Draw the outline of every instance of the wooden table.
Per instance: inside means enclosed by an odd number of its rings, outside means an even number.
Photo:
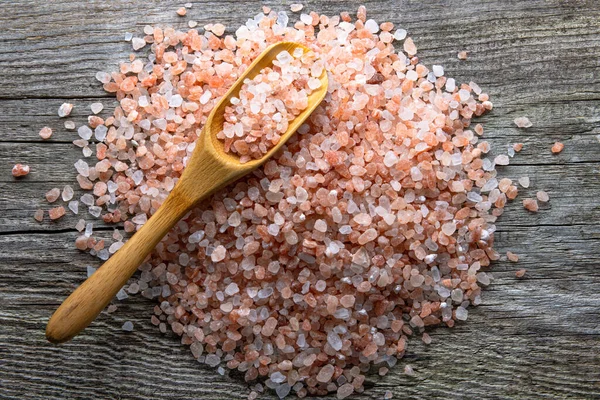
[[[381,399],[388,389],[398,398],[600,398],[600,142],[600,3],[595,0],[413,0],[409,1],[365,1],[369,16],[379,21],[391,21],[411,32],[425,64],[443,64],[447,73],[463,82],[476,81],[492,98],[495,110],[480,119],[495,150],[502,153],[510,143],[524,142],[524,148],[500,174],[514,179],[529,175],[532,183],[499,219],[496,241],[499,252],[511,251],[522,257],[517,265],[502,260],[494,264],[495,283],[485,291],[483,304],[471,311],[469,320],[452,329],[434,329],[432,345],[410,343],[407,355],[387,377],[369,376],[369,389],[357,398]],[[186,1],[68,1],[4,0],[0,6],[0,266],[0,398],[28,399],[73,398],[98,399],[244,399],[249,389],[239,377],[222,376],[197,362],[173,334],[162,335],[149,321],[154,304],[136,296],[120,303],[117,313],[103,314],[85,333],[69,344],[55,347],[44,340],[44,327],[53,310],[86,276],[86,265],[99,266],[98,260],[74,249],[76,216],[69,215],[56,223],[37,224],[31,216],[38,207],[48,208],[42,193],[75,182],[73,163],[82,155],[71,143],[77,133],[66,131],[55,113],[62,102],[75,103],[74,120],[82,124],[92,102],[101,101],[109,110],[115,103],[93,78],[97,70],[112,70],[132,51],[123,38],[126,31],[140,33],[144,25],[156,23],[184,27],[190,18],[202,25],[216,20],[227,24],[229,33],[260,9],[261,2],[197,0],[185,19],[174,13]],[[305,8],[333,15],[343,10],[354,11],[358,2],[305,0]],[[540,189],[548,191],[552,200],[536,214],[525,212],[520,202]],[[29,163],[33,172],[24,180],[13,180],[10,170],[15,162]],[[516,116],[528,116],[534,124],[530,129],[517,129],[512,121]],[[42,142],[37,132],[46,124],[56,131],[51,140]],[[565,150],[557,156],[549,152],[556,139],[565,143]],[[404,364],[413,365],[417,377],[407,377],[402,373]],[[122,323],[132,320],[136,328],[131,334],[121,331]],[[525,278],[518,281],[513,273],[520,268],[528,269]],[[468,61],[457,60],[458,50],[469,50]],[[110,236],[113,228],[99,224],[96,230]]]

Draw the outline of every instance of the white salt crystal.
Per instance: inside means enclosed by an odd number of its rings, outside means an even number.
[[[383,162],[384,162],[385,167],[386,165],[388,168],[393,166],[398,162],[398,158],[394,152],[393,151],[389,151],[385,154]]]
[[[225,294],[228,294],[226,295],[231,296],[239,292],[239,288],[237,284],[233,282],[232,281],[225,289]]]
[[[98,81],[102,83],[106,83],[110,82],[112,78],[110,74],[103,71],[98,71],[95,76]]]
[[[91,237],[91,236],[93,232],[93,225],[92,223],[88,223],[87,225],[86,223],[84,235],[87,237]]]
[[[168,103],[170,107],[179,107],[183,103],[183,99],[181,95],[177,94],[177,95],[172,96]]]
[[[75,129],[75,123],[72,121],[65,121],[64,125],[65,129],[71,130]]]
[[[494,163],[497,165],[506,166],[504,165],[509,165],[509,157],[506,155],[499,155],[494,159]]]
[[[310,15],[306,14],[301,14],[300,18],[301,22],[305,24],[306,25],[312,25],[312,18]]]
[[[124,40],[127,41],[131,41],[133,37],[133,34],[129,32],[126,32],[124,36]]]
[[[147,215],[144,213],[140,214],[138,214],[132,218],[132,222],[138,225],[142,225],[146,223],[147,221]]]
[[[456,314],[456,319],[464,321],[465,319],[466,321],[468,316],[468,312],[466,309],[461,306],[460,306],[456,309],[455,316]]]
[[[112,243],[108,250],[110,254],[113,254],[119,250],[124,244],[124,243],[119,241],[117,242]]]
[[[165,130],[167,126],[167,122],[166,119],[162,118],[160,118],[152,121],[152,124],[156,127],[161,130]]]
[[[68,207],[74,214],[78,214],[79,208],[79,202],[75,200],[76,201],[71,201],[68,203]]]
[[[211,99],[212,93],[210,90],[208,90],[202,94],[199,100],[200,102],[200,104],[207,104],[210,99]]]
[[[275,383],[282,383],[286,380],[286,376],[277,371],[270,375],[270,380]]]
[[[444,75],[444,69],[442,66],[438,65],[433,65],[432,70],[433,70],[433,74],[437,77],[440,77]]]
[[[98,102],[90,104],[90,108],[93,113],[96,114],[100,113],[103,109],[103,104]]]
[[[62,194],[62,198],[65,202],[70,200],[73,198],[74,192],[71,186],[67,185],[63,188]]]
[[[82,150],[82,153],[84,157],[90,157],[93,153],[93,152],[89,146],[84,146]]]
[[[87,193],[83,195],[82,195],[80,199],[82,203],[88,206],[92,206],[94,203],[94,198],[92,194]]]
[[[451,93],[452,92],[454,91],[456,87],[456,83],[454,78],[448,78],[446,82],[445,87],[446,91]]]
[[[78,134],[82,139],[87,140],[91,139],[93,133],[91,129],[87,126],[83,125],[78,128]]]
[[[123,300],[129,297],[127,293],[121,288],[116,295],[116,298],[119,300]]]
[[[370,19],[366,21],[364,27],[369,31],[374,34],[378,32],[379,30],[379,26],[375,20],[371,19]]]
[[[218,262],[223,260],[226,256],[226,250],[224,246],[220,245],[216,247],[211,255],[211,260],[214,262]]]
[[[520,128],[528,128],[534,125],[532,123],[527,117],[518,117],[514,119],[514,121],[515,125]]]
[[[140,185],[144,177],[144,175],[142,171],[140,170],[136,170],[132,175],[132,179],[136,185]]]
[[[397,29],[394,33],[393,37],[395,38],[393,39],[400,41],[405,39],[407,35],[407,31],[404,29]]]
[[[142,48],[146,45],[146,41],[142,38],[132,38],[132,41],[131,39],[133,49],[137,51],[138,50]]]
[[[301,4],[295,3],[290,5],[290,10],[293,12],[297,12],[302,10],[303,9],[303,5]]]
[[[315,78],[310,78],[307,83],[308,87],[312,90],[315,90],[321,87],[322,83],[319,79]]]
[[[462,102],[466,102],[470,97],[471,96],[469,91],[465,89],[460,89],[459,91],[459,95],[460,99]]]
[[[190,28],[194,28],[198,26],[198,22],[193,20],[189,20],[191,21],[188,21],[188,27]]]
[[[107,135],[108,129],[105,125],[99,125],[95,128],[94,133],[94,135],[97,140],[100,141],[104,141]]]
[[[134,326],[132,322],[130,321],[126,321],[122,326],[122,330],[125,331],[129,332],[133,331]]]
[[[332,331],[330,331],[327,336],[327,341],[330,346],[336,351],[342,350],[341,349],[343,344],[341,339],[338,334]]]
[[[88,265],[87,267],[86,265],[87,275],[88,278],[93,275],[93,274],[96,270],[97,269],[93,267]]]
[[[102,211],[102,208],[97,206],[90,206],[88,209],[89,213],[95,217],[99,217]]]
[[[528,188],[530,185],[530,181],[529,177],[525,176],[518,179],[519,184],[524,188]]]
[[[283,65],[290,63],[292,60],[293,59],[291,55],[288,51],[284,50],[277,54],[276,59]]]

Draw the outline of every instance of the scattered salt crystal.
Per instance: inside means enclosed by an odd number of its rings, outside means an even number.
[[[302,4],[294,3],[290,5],[290,10],[293,12],[298,12],[302,10],[303,9],[303,5]]]
[[[13,167],[11,172],[14,177],[20,177],[28,175],[30,171],[30,167],[28,165],[20,164],[15,164]]]
[[[538,191],[536,194],[537,199],[541,202],[548,202],[549,200],[549,195],[544,191]]]
[[[70,115],[71,112],[73,108],[73,104],[67,103],[62,103],[58,110],[58,116],[62,118],[67,116]]]
[[[102,103],[97,102],[95,103],[90,104],[90,108],[93,113],[96,114],[100,113],[103,109],[104,107]]]
[[[506,155],[498,155],[494,160],[494,164],[503,166],[508,165],[510,161],[508,156]]]
[[[306,25],[312,25],[312,18],[310,15],[306,14],[301,14],[300,18],[301,22],[305,24]]]
[[[556,154],[560,153],[563,149],[564,148],[564,144],[560,142],[555,142],[551,149],[552,153]]]
[[[87,278],[91,277],[96,270],[97,269],[93,267],[88,265],[87,267],[86,265]]]
[[[528,188],[530,185],[530,181],[529,177],[525,176],[518,179],[519,184],[524,188]]]
[[[133,37],[133,34],[130,32],[126,32],[124,36],[124,40],[127,41],[131,41]]]
[[[65,129],[71,130],[75,129],[75,123],[72,121],[65,121],[64,124]]]
[[[517,255],[509,251],[506,254],[509,261],[514,262],[518,262],[519,258]]]
[[[537,212],[539,208],[539,206],[536,200],[528,198],[527,198],[523,200],[523,206],[529,211],[533,212]]]
[[[337,393],[337,399],[342,399],[346,398],[351,395],[354,391],[354,387],[351,383],[346,383],[344,384],[338,388]]]
[[[403,29],[397,29],[394,33],[393,37],[395,38],[393,39],[400,41],[405,39],[407,35],[407,31]]]
[[[197,27],[198,26],[198,22],[194,20],[190,20],[189,22],[188,20],[188,27],[193,28]]]
[[[117,292],[116,297],[117,299],[121,301],[127,299],[129,297],[126,292],[122,289],[121,289]]]
[[[39,132],[40,137],[45,140],[49,139],[52,135],[52,129],[46,126],[47,127],[43,127]]]
[[[514,119],[514,121],[515,125],[520,128],[528,128],[534,125],[532,123],[527,117],[518,117]]]
[[[515,272],[515,276],[518,278],[520,278],[524,277],[527,270],[525,269],[520,269]]]
[[[468,55],[467,51],[462,51],[458,52],[458,55],[457,55],[460,60],[466,60]]]
[[[122,326],[121,330],[122,329],[124,331],[129,332],[133,331],[134,327],[133,323],[130,321],[126,321]]]
[[[459,306],[456,310],[456,318],[459,320],[463,321],[467,320],[468,316],[468,311],[464,308],[461,306]]]

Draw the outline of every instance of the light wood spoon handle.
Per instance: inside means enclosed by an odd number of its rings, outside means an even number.
[[[48,340],[54,343],[61,343],[69,340],[89,325],[114,297],[149,254],[167,233],[186,213],[192,204],[183,197],[180,191],[174,190],[153,216],[145,223],[141,229],[126,242],[124,246],[120,249],[66,299],[53,315],[47,325],[46,334]]]

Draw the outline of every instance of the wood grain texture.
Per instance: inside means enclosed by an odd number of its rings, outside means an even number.
[[[469,320],[452,329],[433,329],[431,346],[410,342],[407,356],[384,379],[371,374],[366,392],[352,399],[381,399],[388,389],[401,399],[600,398],[600,180],[600,66],[600,2],[589,0],[414,0],[406,1],[365,1],[369,16],[379,21],[389,20],[407,29],[417,43],[420,58],[427,64],[441,64],[458,82],[473,80],[491,95],[495,110],[480,119],[494,148],[501,152],[509,143],[525,142],[524,150],[500,173],[512,178],[528,175],[533,184],[521,194],[532,197],[538,189],[548,190],[552,200],[537,214],[526,213],[518,201],[509,206],[497,225],[496,246],[501,253],[510,250],[522,256],[518,265],[501,260],[493,266],[495,281],[484,293],[482,305],[469,311]],[[113,68],[131,52],[123,38],[124,32],[139,32],[148,22],[183,27],[189,18],[201,24],[216,20],[227,24],[229,32],[260,10],[260,2],[197,0],[185,19],[174,14],[179,1],[52,1],[20,0],[0,3],[0,211],[0,399],[244,399],[248,388],[238,376],[223,376],[196,362],[173,334],[162,335],[149,321],[154,304],[140,297],[125,299],[114,314],[104,314],[75,341],[57,348],[44,340],[44,327],[52,311],[85,277],[85,265],[99,266],[99,261],[74,249],[76,216],[69,215],[56,223],[37,224],[31,217],[37,207],[47,208],[42,195],[47,189],[74,183],[74,163],[82,153],[70,143],[77,134],[65,130],[55,111],[65,99],[76,105],[71,119],[82,124],[90,102],[101,100],[108,110],[116,103],[103,92],[93,77],[97,70]],[[305,0],[305,8],[329,14],[356,8],[359,2]],[[13,181],[9,170],[16,161],[31,164],[32,172],[25,180]],[[46,124],[56,131],[50,142],[41,142],[37,131]],[[520,131],[511,120],[525,114],[535,125]],[[555,139],[565,143],[565,150],[557,156],[548,151]],[[402,374],[403,364],[411,364],[418,374],[412,379]],[[134,321],[134,333],[124,333],[120,328],[125,320]],[[113,228],[97,222],[96,229],[110,237]],[[522,281],[513,277],[517,267],[529,270]],[[457,60],[458,50],[469,50],[468,61]],[[267,1],[273,7],[283,3]]]

